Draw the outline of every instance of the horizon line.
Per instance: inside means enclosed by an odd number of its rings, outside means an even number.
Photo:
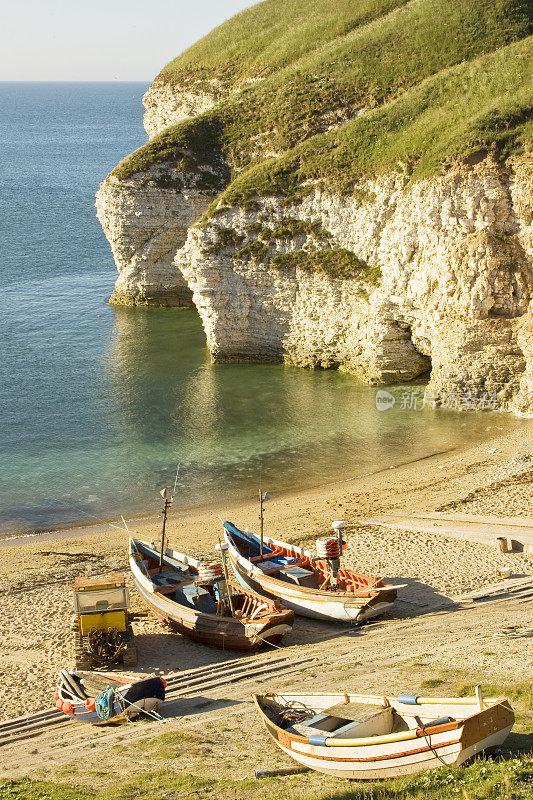
[[[40,83],[44,84],[55,83],[151,83],[155,79],[152,78],[148,79],[125,80],[119,79],[101,79],[89,80],[85,79],[73,80],[65,80],[59,79],[41,80],[24,79],[26,80],[16,79],[0,79],[0,83]]]

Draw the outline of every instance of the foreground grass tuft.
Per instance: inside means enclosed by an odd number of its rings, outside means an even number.
[[[523,756],[504,761],[478,760],[467,767],[455,770],[440,768],[411,777],[377,782],[346,782],[312,773],[281,778],[237,780],[210,780],[175,774],[168,770],[143,774],[130,781],[121,781],[109,790],[93,793],[74,787],[31,780],[27,778],[0,783],[0,800],[124,800],[189,800],[196,797],[208,797],[220,800],[282,800],[289,796],[295,800],[449,800],[453,797],[469,800],[529,800],[533,783],[533,757]]]
[[[94,800],[96,797],[94,793],[89,790],[76,786],[72,786],[64,784],[59,784],[49,781],[42,781],[32,780],[28,778],[20,778],[22,779],[4,780],[0,779],[0,800]]]
[[[485,696],[490,697],[505,697],[518,707],[528,712],[533,712],[533,684],[517,682],[509,686],[499,683],[483,683],[483,691]],[[457,696],[464,697],[470,697],[474,695],[475,687],[474,683],[468,682],[460,685],[457,692]]]

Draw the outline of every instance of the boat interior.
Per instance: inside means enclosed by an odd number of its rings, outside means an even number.
[[[302,703],[281,704],[274,698],[263,697],[259,701],[262,710],[273,723],[290,733],[306,737],[328,733],[335,738],[344,739],[363,738],[375,736],[383,736],[418,729],[422,724],[424,728],[454,722],[451,716],[443,716],[435,719],[422,721],[415,713],[401,713],[392,706],[376,709],[376,705],[349,703],[323,710],[317,710],[307,707]]]
[[[110,686],[118,689],[127,685],[127,681],[122,680],[118,680],[104,673],[79,671],[72,671],[62,670],[60,687],[63,693],[75,698],[75,697],[82,698],[94,697],[101,691]]]
[[[258,619],[279,612],[272,601],[260,597],[230,581],[207,582],[199,581],[197,569],[165,555],[162,572],[159,566],[159,556],[149,549],[137,542],[137,562],[144,573],[154,585],[156,592],[172,601],[201,613],[233,617],[228,596],[228,586],[231,593],[231,602],[235,616],[250,619]]]
[[[225,523],[225,527],[239,553],[254,564],[258,565],[264,573],[285,582],[312,589],[338,591],[360,595],[371,595],[373,589],[384,587],[381,578],[366,576],[340,567],[334,583],[333,575],[327,560],[313,559],[289,546],[264,543],[261,556],[259,539],[252,534],[241,531],[230,523]]]

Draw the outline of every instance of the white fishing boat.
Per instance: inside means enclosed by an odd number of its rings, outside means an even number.
[[[321,540],[323,557],[307,550],[270,537],[260,537],[250,532],[241,530],[229,522],[223,522],[225,549],[229,556],[235,576],[241,585],[260,594],[281,600],[284,606],[292,609],[298,614],[308,617],[354,623],[361,623],[381,614],[389,608],[397,598],[397,590],[406,586],[384,583],[380,577],[364,575],[340,566],[340,545],[335,548],[336,538]]]
[[[476,687],[476,696],[467,698],[429,698],[406,695],[386,697],[347,694],[256,694],[254,699],[265,726],[278,747],[302,765],[317,771],[347,779],[372,779],[402,776],[445,765],[453,767],[460,766],[477,754],[495,749],[504,742],[514,723],[515,716],[507,699],[484,699],[480,687]]]

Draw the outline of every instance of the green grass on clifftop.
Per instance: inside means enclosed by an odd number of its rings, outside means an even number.
[[[294,59],[287,54],[288,65],[275,70],[206,114],[168,129],[127,158],[112,173],[122,179],[158,163],[182,164],[184,146],[195,160],[223,158],[239,173],[269,152],[283,153],[329,128],[341,126],[361,113],[365,115],[406,95],[433,76],[441,87],[441,101],[454,103],[465,90],[471,92],[471,87],[446,81],[446,70],[455,65],[463,65],[533,33],[533,0],[440,0],[412,0],[408,3],[372,2],[321,4],[317,11],[307,2],[287,0],[286,9],[300,14],[302,25],[315,24],[305,52]],[[270,43],[286,55],[290,47],[283,31],[284,17],[277,1],[260,4],[249,11],[263,14],[266,8],[277,9],[277,33]],[[242,15],[238,16],[201,41],[211,43],[215,51],[223,31],[232,29]],[[347,18],[340,34],[332,10],[338,6]],[[515,73],[517,91],[523,87],[525,77]],[[498,111],[500,99],[497,92],[492,107]],[[457,155],[457,145],[450,141],[456,149],[444,154],[451,156]],[[252,14],[249,30],[252,39],[254,34]],[[455,125],[454,120],[448,117],[445,123]],[[468,79],[468,70],[458,75]]]
[[[293,62],[316,46],[345,35],[357,27],[382,16],[398,6],[406,5],[410,0],[299,0],[265,0],[243,11],[216,28],[163,68],[155,81],[173,84],[189,83],[203,79],[214,79],[230,85],[265,76]]]
[[[331,132],[310,139],[277,159],[271,159],[251,168],[235,180],[212,208],[244,204],[254,194],[281,195],[298,198],[301,184],[307,181],[319,181],[331,191],[350,191],[354,183],[370,175],[397,169],[399,165],[414,178],[426,177],[439,171],[447,160],[485,149],[502,159],[530,148],[533,136],[533,37],[444,71],[423,82],[396,100]]]
[[[220,124],[216,118],[206,115],[183,122],[179,125],[168,128],[156,138],[139,148],[120,162],[113,170],[111,174],[120,180],[125,180],[158,164],[188,173],[198,173],[201,166],[207,166],[216,172],[210,176],[211,185],[214,189],[223,187],[226,170],[220,154]]]
[[[424,80],[450,67],[492,52],[512,42],[533,34],[531,0],[446,0],[413,0],[409,4],[332,41],[308,50],[305,56],[267,79],[245,90],[221,109],[224,145],[239,169],[250,162],[257,136],[266,136],[271,151],[282,152],[315,134],[397,98]]]

